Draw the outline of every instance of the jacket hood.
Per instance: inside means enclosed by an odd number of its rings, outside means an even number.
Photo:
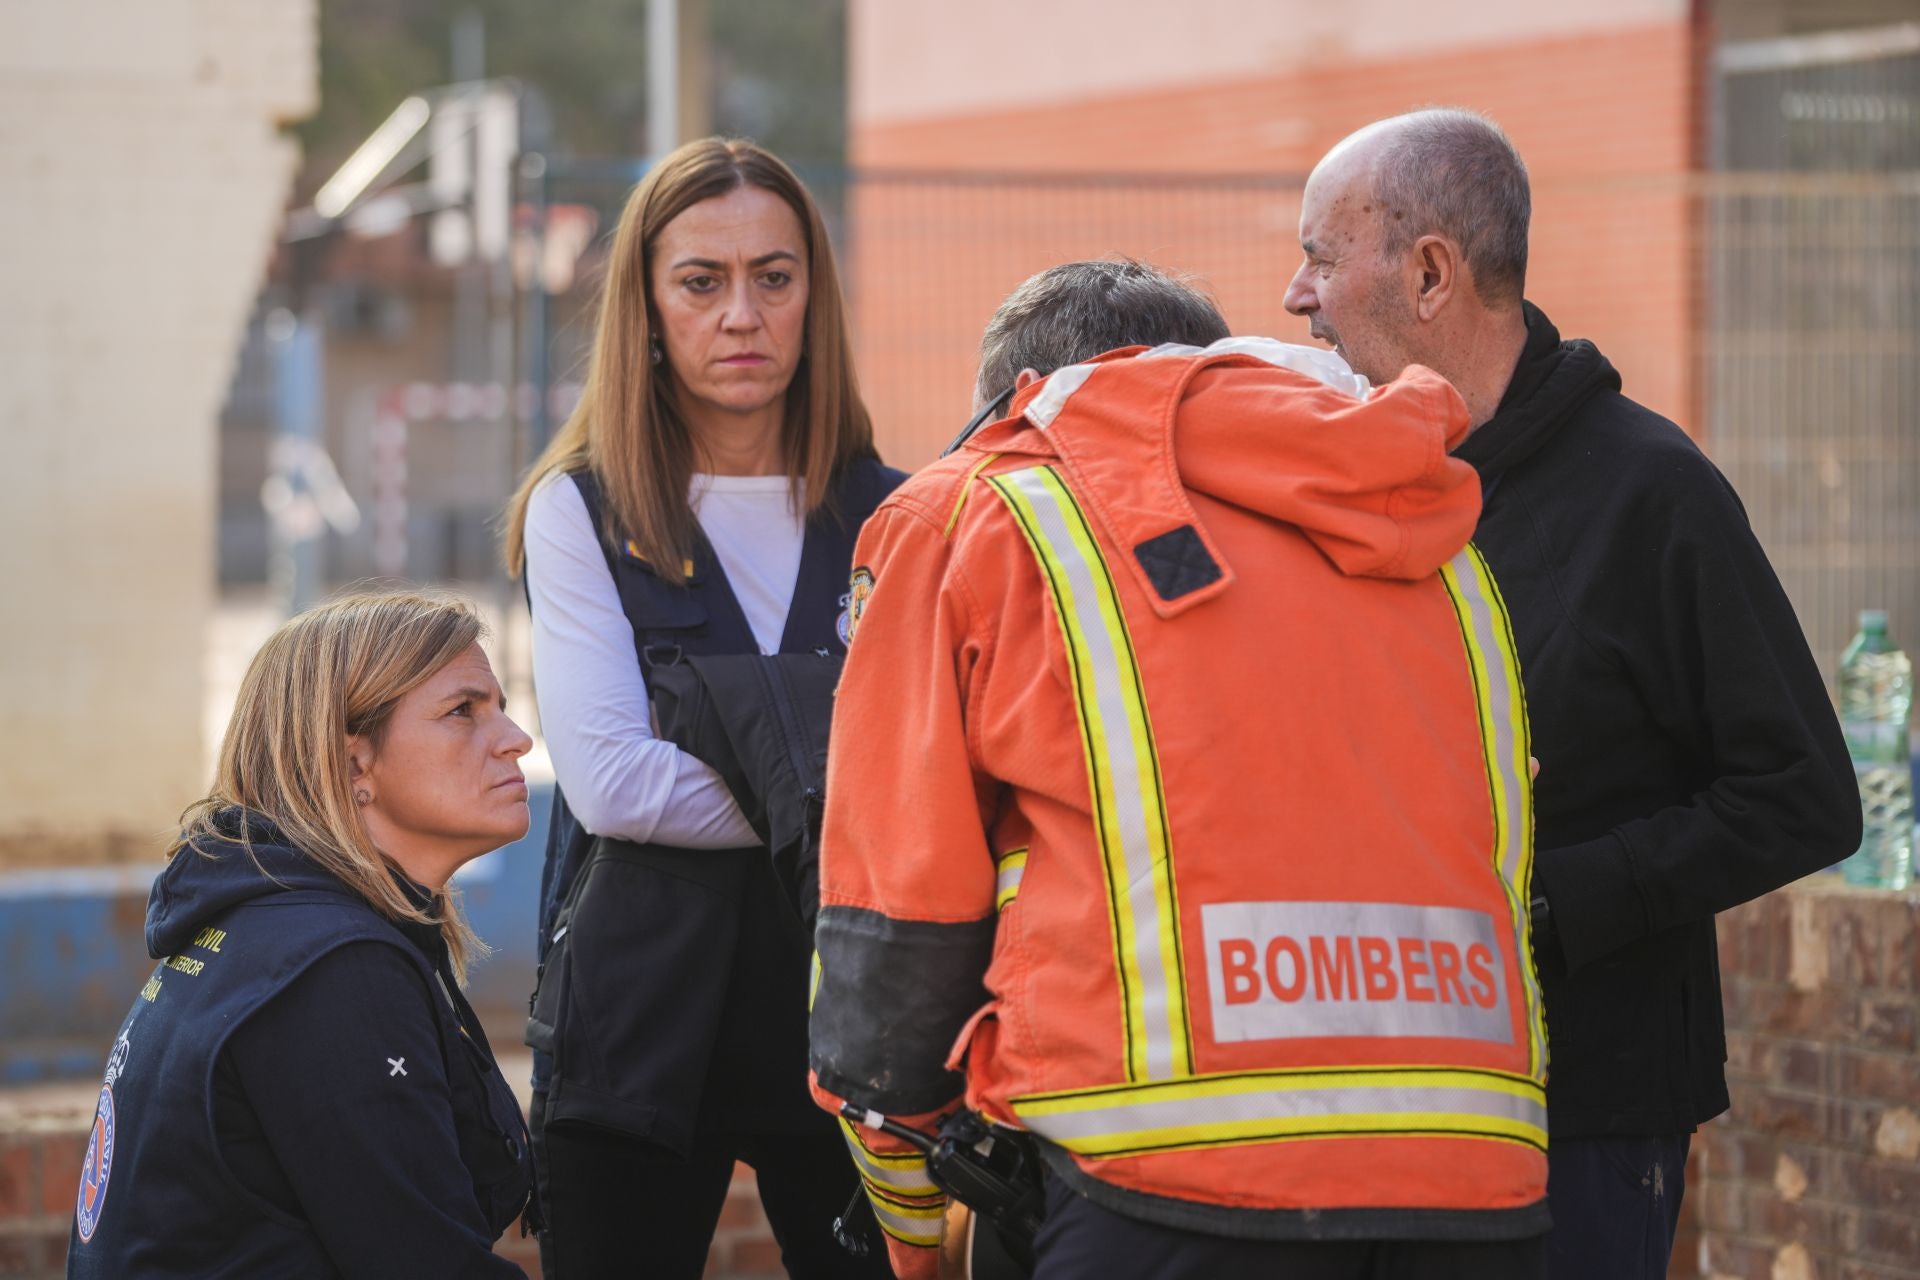
[[[1051,453],[1115,544],[1136,551],[1127,560],[1162,616],[1171,616],[1230,587],[1233,572],[1192,507],[1189,489],[1298,528],[1347,575],[1417,580],[1435,571],[1465,546],[1479,517],[1481,492],[1473,468],[1447,452],[1467,436],[1468,415],[1461,397],[1443,378],[1418,365],[1376,390],[1331,352],[1259,338],[1230,338],[1205,349],[1180,346],[1123,349],[1056,372],[1015,398],[1015,418],[980,433],[967,446],[983,452]],[[1181,564],[1154,563],[1178,555]]]
[[[216,820],[223,839],[201,839],[176,854],[152,884],[146,920],[146,941],[150,956],[157,959],[180,952],[201,929],[227,910],[250,900],[293,891],[321,891],[363,901],[354,891],[287,842],[275,825],[258,814],[249,815],[246,833],[253,857],[241,843],[241,812],[237,809],[222,810]]]
[[[1489,481],[1531,456],[1595,395],[1621,389],[1621,378],[1613,366],[1592,342],[1582,339],[1563,341],[1555,325],[1536,307],[1530,302],[1522,303],[1527,327],[1527,341],[1513,376],[1493,418],[1472,433],[1456,450],[1456,456],[1470,463]]]

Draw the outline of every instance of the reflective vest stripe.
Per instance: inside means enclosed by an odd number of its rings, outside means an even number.
[[[1106,882],[1122,1004],[1128,1080],[1163,1080],[1191,1074],[1192,1055],[1178,916],[1159,763],[1132,644],[1111,574],[1087,519],[1053,468],[1040,467],[987,478],[1022,530],[1049,585],[1068,656]]]
[[[1023,876],[1029,850],[1022,848],[1010,852],[1001,858],[997,865],[996,876],[996,911],[1002,911],[1017,896]]]
[[[842,1117],[839,1121],[853,1159],[862,1177],[873,1188],[900,1197],[936,1197],[942,1194],[928,1174],[925,1155],[919,1152],[893,1153],[877,1153],[867,1147],[854,1127]]]
[[[1113,1087],[1013,1099],[1012,1108],[1026,1127],[1072,1152],[1091,1157],[1110,1157],[1212,1146],[1237,1145],[1305,1138],[1434,1134],[1516,1141],[1544,1150],[1547,1142],[1544,1090],[1535,1081],[1502,1073],[1464,1069],[1404,1068],[1282,1071],[1199,1077],[1170,1083]]]
[[[1493,859],[1506,897],[1525,998],[1530,1075],[1544,1079],[1545,1040],[1540,997],[1532,964],[1528,902],[1533,852],[1533,803],[1529,765],[1530,743],[1523,685],[1509,618],[1492,576],[1478,550],[1470,544],[1439,572],[1458,619],[1475,687],[1495,829]]]
[[[872,1184],[866,1184],[867,1196],[879,1225],[889,1235],[907,1244],[922,1247],[937,1247],[940,1243],[945,1210],[945,1200],[929,1205],[904,1204],[877,1190]]]

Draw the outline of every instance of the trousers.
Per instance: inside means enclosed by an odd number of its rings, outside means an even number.
[[[1542,1280],[1546,1275],[1544,1237],[1494,1242],[1424,1241],[1257,1241],[1213,1236],[1139,1221],[1100,1207],[1049,1175],[1046,1184],[1046,1216],[1036,1240],[1036,1280],[1320,1280]]]
[[[883,1279],[891,1275],[883,1248],[862,1259],[849,1253],[834,1239],[832,1225],[853,1196],[859,1177],[839,1134],[829,1121],[818,1134],[699,1134],[687,1159],[654,1143],[583,1125],[547,1126],[544,1094],[535,1093],[531,1113],[536,1173],[547,1221],[540,1243],[542,1271],[547,1280],[594,1280],[623,1277],[697,1280],[703,1273],[737,1159],[754,1168],[761,1202],[781,1252],[781,1262],[792,1280],[837,1280],[842,1277]]]
[[[1691,1133],[1658,1137],[1552,1139],[1549,1146],[1549,1203],[1554,1225],[1547,1239],[1550,1280],[1665,1280],[1681,1207]]]

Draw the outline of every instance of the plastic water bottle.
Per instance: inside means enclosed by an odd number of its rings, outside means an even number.
[[[1886,612],[1866,609],[1859,614],[1860,630],[1843,654],[1837,680],[1842,727],[1857,777],[1863,808],[1864,830],[1861,848],[1840,865],[1849,884],[1904,890],[1914,875],[1914,797],[1908,722],[1915,692],[1911,660],[1888,638]]]

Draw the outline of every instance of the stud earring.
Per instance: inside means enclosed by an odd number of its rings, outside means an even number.
[[[652,364],[657,366],[662,363],[665,354],[659,338],[655,337],[650,340],[650,359]]]
[[[354,797],[357,804],[364,807],[370,803],[372,798],[370,791],[364,790],[358,790],[354,793]]]

